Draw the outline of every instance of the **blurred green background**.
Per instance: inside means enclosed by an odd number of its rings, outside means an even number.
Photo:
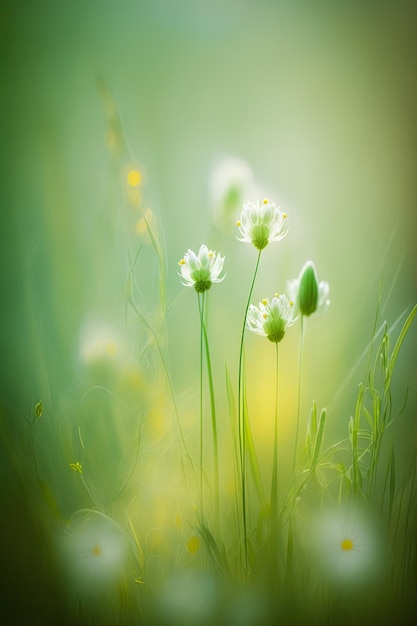
[[[415,203],[416,121],[416,52],[414,2],[374,1],[351,2],[215,1],[27,2],[5,0],[0,11],[1,71],[1,279],[2,301],[1,345],[2,491],[2,539],[20,545],[24,517],[28,544],[16,551],[14,567],[4,575],[11,605],[21,585],[46,624],[51,607],[42,601],[34,573],[41,565],[44,546],[37,510],[29,498],[30,470],[19,458],[19,450],[26,450],[25,422],[39,399],[45,404],[41,455],[50,489],[59,489],[63,468],[54,470],[71,427],[62,426],[60,416],[78,412],[72,397],[82,374],[82,332],[90,318],[125,333],[125,284],[131,258],[143,244],[136,266],[146,311],[153,315],[159,301],[155,256],[138,223],[150,206],[166,258],[167,346],[175,388],[188,408],[197,396],[195,373],[198,362],[198,315],[195,295],[180,286],[177,263],[187,249],[205,243],[225,255],[226,281],[209,292],[209,330],[219,399],[224,398],[224,360],[236,377],[240,327],[256,255],[254,248],[236,241],[235,231],[213,224],[213,201],[209,187],[213,168],[221,158],[232,156],[248,162],[259,190],[287,212],[290,231],[285,241],[265,249],[253,301],[285,289],[286,280],[295,277],[306,260],[314,259],[320,279],[330,283],[331,308],[325,317],[308,320],[303,395],[307,405],[315,397],[319,406],[329,406],[329,436],[344,437],[365,363],[351,371],[371,337],[381,275],[383,279],[383,319],[391,325],[417,300],[417,263]],[[409,388],[407,410],[395,433],[397,450],[406,467],[416,452],[417,367],[416,350],[417,329],[413,327],[399,360],[395,383],[397,409]],[[248,376],[252,377],[250,401],[260,414],[253,429],[260,450],[270,441],[268,415],[273,405],[267,391],[274,378],[274,350],[258,337],[247,337]],[[283,441],[290,441],[295,405],[298,330],[291,329],[282,345]],[[126,186],[126,173],[134,167],[141,171],[140,197],[132,199]],[[68,512],[73,504],[69,496],[62,506]],[[134,414],[137,395],[129,405]]]

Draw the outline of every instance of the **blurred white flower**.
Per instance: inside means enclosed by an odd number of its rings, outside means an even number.
[[[242,159],[235,157],[229,157],[221,160],[215,165],[210,179],[209,188],[210,202],[212,207],[214,220],[217,226],[225,228],[231,227],[234,223],[236,219],[236,214],[239,210],[245,198],[253,196],[256,192],[252,170],[247,162]]]
[[[163,624],[179,626],[211,626],[215,623],[219,607],[220,591],[218,580],[212,575],[197,571],[188,571],[179,573],[168,580],[160,592],[158,598],[157,610]]]
[[[281,212],[274,202],[270,202],[267,198],[262,201],[250,201],[244,204],[240,219],[236,222],[242,236],[239,241],[253,244],[259,250],[263,250],[270,242],[282,240],[289,230],[286,224],[286,213]]]
[[[288,300],[284,294],[275,294],[271,301],[267,298],[261,301],[258,308],[254,305],[249,306],[246,322],[247,329],[255,333],[266,337],[272,342],[277,343],[282,340],[288,327],[295,323],[297,317],[295,307],[293,302]]]
[[[197,255],[190,249],[179,262],[181,273],[179,274],[183,280],[183,286],[194,287],[197,292],[201,293],[209,289],[213,283],[221,282],[224,278],[224,276],[220,278],[220,274],[223,268],[224,258],[209,249],[203,244],[201,246]]]
[[[320,514],[313,523],[312,545],[314,557],[314,565],[331,584],[337,586],[353,586],[373,582],[382,571],[384,548],[378,524],[363,511],[357,508],[345,505],[339,508],[327,510]]]
[[[320,313],[326,312],[330,304],[329,295],[329,283],[322,281],[318,282],[316,269],[312,261],[307,261],[301,270],[298,278],[288,282],[287,289],[289,296],[295,303],[301,315],[308,316],[315,312]]]
[[[84,326],[81,332],[80,341],[80,354],[84,363],[90,363],[112,359],[118,355],[120,350],[120,340],[117,332],[109,326],[102,323],[89,321]]]
[[[58,538],[57,544],[60,563],[64,574],[70,585],[71,590],[79,595],[87,595],[102,592],[114,586],[126,566],[127,546],[126,539],[118,525],[112,519],[102,516],[97,516],[72,520],[64,532]]]

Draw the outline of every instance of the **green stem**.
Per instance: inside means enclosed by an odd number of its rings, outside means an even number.
[[[301,327],[299,348],[298,365],[298,395],[297,414],[296,431],[294,448],[293,469],[293,474],[294,474],[296,466],[299,432],[300,416],[301,394],[301,384],[302,362],[303,351],[304,333],[304,317],[301,313]]]
[[[203,521],[204,519],[203,492],[203,319],[204,297],[204,291],[203,294],[197,293],[200,318],[200,389],[200,404],[199,408],[200,412],[200,488],[201,510],[201,517]]]
[[[206,324],[204,320],[205,308],[205,292],[202,293],[202,306],[200,309],[201,327],[203,333],[206,357],[210,402],[212,427],[213,447],[214,479],[214,487],[215,509],[216,520],[219,521],[219,473],[218,450],[217,422],[216,417],[215,398],[210,354],[208,338]]]
[[[242,385],[243,353],[244,337],[246,325],[246,320],[252,294],[261,256],[261,250],[259,250],[256,265],[246,305],[240,343],[239,361],[238,382],[238,427],[239,445],[241,469],[242,503],[242,510],[245,557],[245,567],[246,573],[248,566],[247,525],[246,506],[246,455],[245,451],[246,445],[245,422],[243,418],[243,402]]]
[[[274,436],[274,441],[273,464],[272,470],[271,493],[271,514],[274,521],[276,520],[278,508],[278,353],[279,355],[278,346],[278,341],[276,344],[276,377],[275,400],[275,413]]]

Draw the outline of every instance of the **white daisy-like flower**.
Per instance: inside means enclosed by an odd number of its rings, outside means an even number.
[[[211,250],[209,250],[207,246],[202,244],[197,255],[190,249],[179,262],[181,270],[180,277],[181,275],[183,285],[189,287],[194,287],[197,292],[201,293],[209,289],[213,283],[221,282],[225,276],[220,277],[223,267],[224,257]]]
[[[71,521],[65,531],[57,539],[58,554],[63,573],[67,579],[72,591],[81,596],[87,596],[91,594],[101,593],[105,590],[114,587],[126,566],[127,548],[126,538],[116,522],[104,516],[94,516],[96,517],[75,518]]]
[[[363,511],[354,507],[346,506],[325,511],[316,519],[312,526],[314,564],[326,579],[333,585],[354,585],[373,582],[383,569],[383,561],[384,547],[378,524]]]
[[[287,215],[278,208],[275,203],[271,202],[266,198],[262,202],[258,201],[250,201],[244,204],[240,219],[236,224],[242,236],[238,239],[243,242],[251,243],[259,250],[263,250],[271,241],[278,241],[285,237],[288,231],[286,221]]]
[[[246,326],[248,330],[255,333],[266,337],[272,342],[277,343],[282,340],[288,327],[290,327],[297,320],[296,310],[293,302],[284,295],[275,294],[271,301],[267,298],[262,300],[257,308],[255,305],[250,305],[247,313]]]
[[[330,304],[329,295],[329,284],[323,281],[318,282],[317,274],[313,261],[307,261],[301,270],[298,278],[288,282],[287,289],[289,296],[295,303],[297,308],[301,315],[308,316],[314,313],[324,313],[328,309]]]

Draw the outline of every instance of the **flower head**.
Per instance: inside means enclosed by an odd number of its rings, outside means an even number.
[[[347,584],[353,587],[374,580],[382,570],[384,551],[382,537],[377,523],[366,512],[351,506],[345,505],[339,508],[326,510],[317,517],[311,528],[312,547],[316,566],[321,572],[334,586],[341,585],[346,589]]]
[[[257,334],[267,337],[271,342],[278,343],[283,339],[287,328],[297,320],[295,307],[293,302],[288,300],[285,295],[275,294],[271,301],[265,299],[260,302],[258,308],[254,305],[249,306],[246,322],[246,327],[251,331]]]
[[[199,294],[211,288],[212,283],[221,282],[224,278],[219,276],[223,268],[224,258],[219,254],[210,250],[203,244],[201,246],[197,255],[190,249],[179,262],[181,270],[180,276],[182,277],[184,286],[192,287],[192,285]]]
[[[126,538],[117,524],[109,518],[97,515],[96,517],[89,517],[73,519],[70,523],[65,532],[58,537],[58,552],[63,570],[73,590],[82,595],[99,593],[115,584],[126,566],[127,548]]]
[[[286,223],[286,214],[281,212],[277,205],[264,198],[262,203],[258,200],[255,202],[251,201],[244,204],[243,210],[240,219],[237,223],[241,236],[240,241],[251,243],[260,251],[273,241],[279,241],[287,234],[288,230]]]
[[[303,315],[308,316],[315,312],[319,313],[324,312],[328,309],[330,302],[328,298],[329,292],[329,283],[322,281],[318,282],[316,270],[313,261],[307,261],[301,270],[298,278],[289,281],[287,289],[290,296],[296,304],[298,311]]]

